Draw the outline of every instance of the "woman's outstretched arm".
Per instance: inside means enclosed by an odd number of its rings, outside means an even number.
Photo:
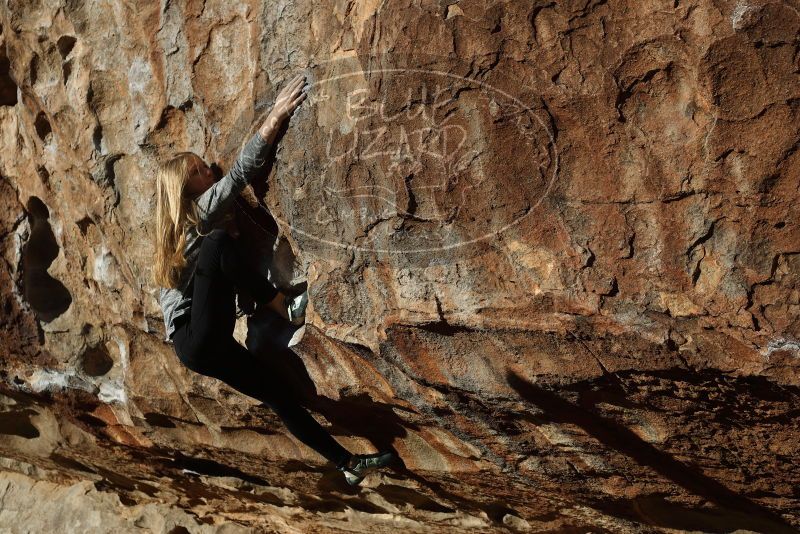
[[[204,223],[213,223],[218,217],[226,212],[237,196],[258,173],[265,163],[269,149],[273,144],[278,130],[288,119],[307,94],[303,90],[304,75],[298,75],[280,92],[271,111],[257,132],[246,143],[229,172],[220,180],[195,199],[199,216]]]
[[[202,222],[208,224],[216,222],[220,216],[226,213],[236,197],[253,178],[257,175],[258,171],[265,162],[270,145],[259,133],[255,133],[245,145],[233,166],[225,176],[196,198],[196,202],[198,209],[198,214]]]

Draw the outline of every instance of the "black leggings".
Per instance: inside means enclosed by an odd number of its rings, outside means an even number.
[[[195,372],[220,379],[239,391],[265,403],[281,418],[288,429],[301,441],[338,466],[347,461],[350,455],[295,399],[282,380],[259,359],[234,339],[236,287],[243,288],[259,302],[269,303],[279,292],[266,278],[246,267],[239,256],[232,238],[224,230],[218,229],[203,238],[194,277],[191,310],[187,317],[179,317],[172,338],[176,353],[183,364]]]

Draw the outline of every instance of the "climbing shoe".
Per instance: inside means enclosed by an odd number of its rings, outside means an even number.
[[[308,295],[307,291],[305,291],[298,296],[292,297],[286,296],[284,300],[284,304],[286,307],[290,323],[295,326],[300,326],[303,324],[305,316],[305,312],[308,301]]]
[[[388,451],[369,455],[353,455],[345,465],[337,468],[344,473],[347,483],[351,485],[357,485],[363,480],[367,473],[373,469],[384,467],[392,462],[395,458],[394,453]]]

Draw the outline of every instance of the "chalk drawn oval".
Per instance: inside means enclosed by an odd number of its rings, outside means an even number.
[[[274,179],[280,189],[280,210],[270,210],[277,222],[291,232],[305,254],[326,255],[333,253],[398,254],[408,257],[413,264],[443,262],[479,252],[475,245],[487,243],[534,213],[553,186],[558,174],[558,152],[546,109],[531,107],[513,92],[535,99],[532,89],[494,67],[471,77],[471,66],[459,64],[452,59],[425,55],[424,60],[382,56],[365,58],[355,56],[330,60],[307,68],[308,97],[294,113],[286,136],[282,139]],[[269,110],[265,108],[252,124],[260,125]],[[274,213],[285,213],[286,221]]]

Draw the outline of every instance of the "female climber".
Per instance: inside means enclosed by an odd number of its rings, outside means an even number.
[[[237,291],[244,290],[260,305],[265,305],[296,326],[302,324],[308,297],[306,292],[292,299],[285,295],[260,274],[246,267],[233,243],[239,232],[227,225],[236,197],[261,169],[280,129],[304,99],[308,88],[304,75],[297,75],[280,92],[272,109],[258,131],[248,140],[231,169],[223,178],[215,182],[213,173],[200,157],[191,152],[180,152],[160,166],[157,175],[156,191],[157,203],[156,216],[154,281],[160,289],[159,300],[164,316],[167,342],[171,342],[180,361],[188,368],[198,373],[220,379],[243,393],[262,401],[273,409],[293,435],[337,466],[349,484],[359,484],[369,470],[387,465],[395,458],[392,452],[364,455],[350,454],[297,402],[280,379],[265,371],[259,360],[233,337],[236,313],[235,298]]]

